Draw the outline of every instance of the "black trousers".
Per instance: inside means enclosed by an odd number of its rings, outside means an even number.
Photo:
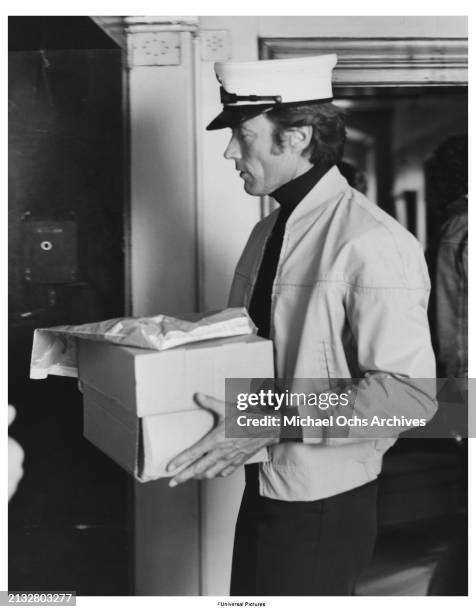
[[[376,537],[376,507],[377,485],[376,480],[357,488],[322,500],[307,502],[292,502],[275,500],[260,496],[258,490],[258,470],[256,465],[246,466],[246,485],[236,525],[230,594],[237,596],[305,596],[352,595],[356,581],[371,559]]]

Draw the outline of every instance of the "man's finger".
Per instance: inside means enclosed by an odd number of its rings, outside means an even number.
[[[244,464],[247,459],[252,456],[252,454],[240,453],[229,461],[229,465],[222,469],[218,476],[226,477],[236,471],[240,467]]]
[[[170,472],[175,470],[182,466],[190,463],[195,461],[201,457],[209,450],[209,446],[202,441],[200,441],[174,457],[167,465],[166,470]]]
[[[219,461],[213,466],[206,471],[204,475],[204,478],[210,479],[216,477],[222,470],[227,468],[229,465],[229,461],[224,459],[224,460]]]
[[[220,472],[219,476],[225,477],[230,475],[238,469],[238,466],[234,465],[231,465],[227,467]]]
[[[203,457],[174,476],[169,483],[169,487],[173,487],[186,481],[192,478],[201,478],[205,473],[209,469],[214,465],[218,458],[211,453]]]

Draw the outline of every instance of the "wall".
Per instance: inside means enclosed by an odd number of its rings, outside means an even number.
[[[200,122],[198,129],[201,134],[201,179],[203,187],[201,207],[202,225],[203,232],[200,238],[201,266],[201,310],[223,308],[226,304],[231,280],[234,268],[248,236],[252,228],[260,218],[260,199],[248,196],[243,189],[243,183],[236,172],[232,161],[224,159],[223,154],[230,135],[230,130],[204,131],[206,126],[221,110],[218,85],[213,68],[213,61],[200,60]],[[258,59],[258,17],[201,17],[200,22],[200,30],[229,30],[231,42],[231,58],[235,61],[250,61]]]

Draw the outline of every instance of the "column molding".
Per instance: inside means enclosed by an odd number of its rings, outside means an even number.
[[[158,57],[154,58],[154,54],[147,58],[139,57],[136,51],[142,45],[146,45],[157,42],[168,46],[169,41],[174,45],[180,45],[179,34],[183,32],[190,32],[193,36],[197,36],[199,31],[199,18],[194,16],[180,16],[154,17],[144,16],[136,17],[130,16],[124,17],[112,16],[91,17],[95,23],[122,48],[127,52],[127,62],[129,68],[139,65],[172,65],[180,63],[180,60],[168,61]],[[153,39],[154,35],[162,35],[167,35],[161,40]],[[170,33],[170,38],[166,36]]]

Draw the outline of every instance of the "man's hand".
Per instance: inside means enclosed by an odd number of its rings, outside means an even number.
[[[225,438],[225,411],[226,403],[215,398],[197,393],[194,397],[195,403],[201,408],[213,412],[217,420],[215,428],[198,442],[172,459],[167,466],[167,471],[172,471],[184,465],[183,470],[176,474],[168,485],[173,487],[192,478],[199,479],[230,475],[249,458],[262,448],[279,442],[279,426],[269,431],[270,437],[242,438]]]

